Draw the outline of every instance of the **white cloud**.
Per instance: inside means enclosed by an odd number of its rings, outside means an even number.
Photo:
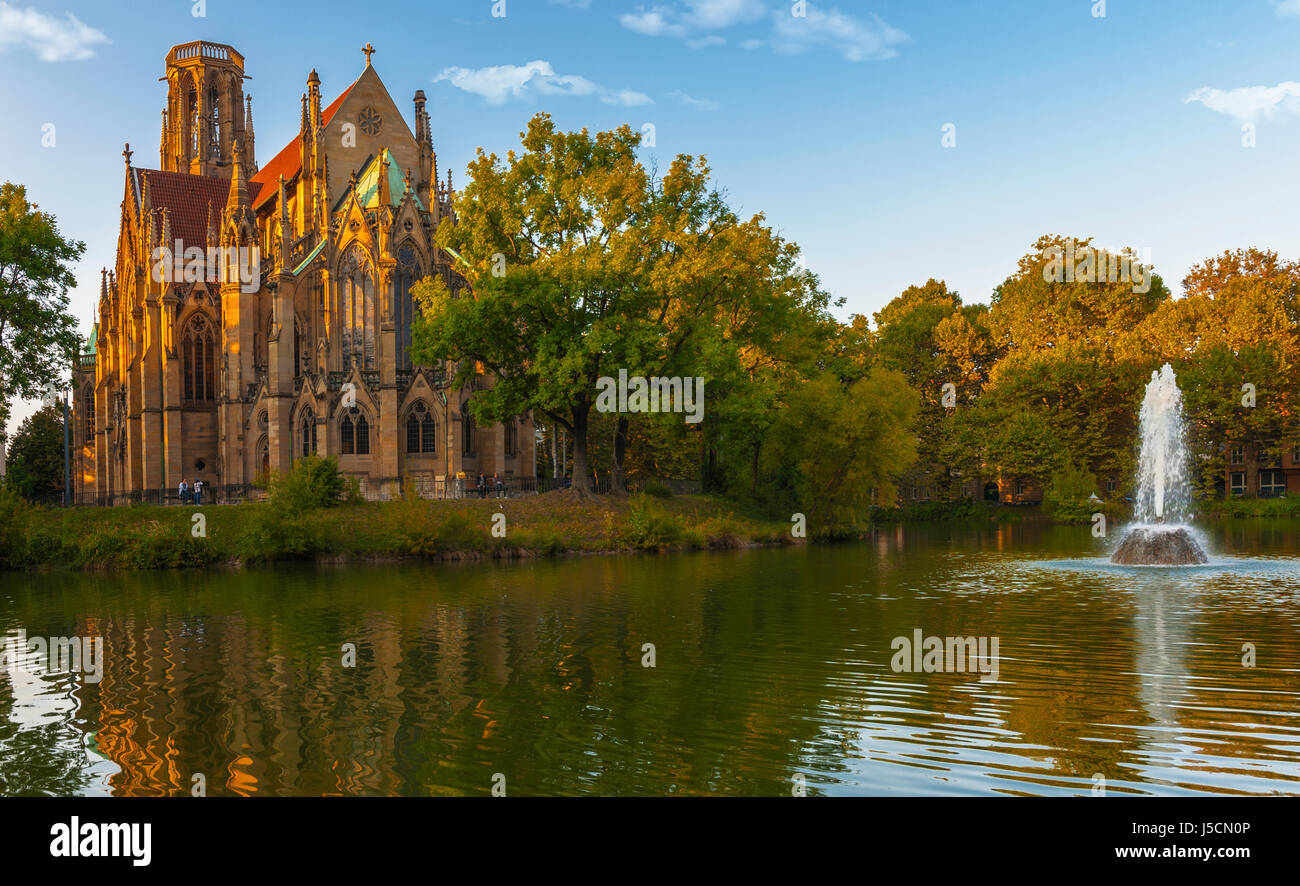
[[[653,99],[643,93],[631,90],[619,90],[617,91],[604,91],[601,96],[601,101],[608,104],[614,104],[628,107],[653,104]]]
[[[1276,13],[1279,17],[1293,17],[1300,18],[1300,0],[1274,0],[1274,4]]]
[[[743,49],[752,50],[768,45],[778,52],[792,54],[827,46],[850,61],[892,58],[897,54],[897,46],[911,41],[906,33],[889,25],[874,14],[867,19],[859,19],[833,8],[827,11],[810,6],[803,7],[803,16],[795,17],[790,3],[780,0],[771,9],[765,0],[677,0],[666,4],[638,7],[636,12],[621,14],[619,20],[624,28],[648,36],[676,38],[697,49],[727,42],[717,32],[738,26],[753,25],[767,19],[771,29],[771,38],[765,41],[749,35],[739,44]],[[1286,0],[1299,4],[1300,0]]]
[[[690,8],[689,19],[698,28],[708,30],[722,29],[761,18],[765,11],[765,4],[760,0],[686,0],[686,5]]]
[[[620,23],[627,29],[649,36],[663,36],[698,41],[711,38],[708,33],[759,20],[767,10],[763,0],[683,0],[683,2],[665,6],[639,7],[635,13],[626,13],[619,16]],[[720,38],[713,37],[714,42],[722,42]]]
[[[70,13],[65,13],[66,21],[42,13],[32,8],[21,9],[0,0],[0,50],[12,45],[24,45],[34,52],[41,61],[51,62],[88,59],[94,55],[93,46],[110,41],[101,31],[86,25]]]
[[[796,18],[787,11],[780,11],[774,14],[774,49],[784,53],[799,53],[821,46],[829,46],[850,61],[876,60],[891,58],[897,55],[896,45],[910,42],[910,37],[902,31],[889,25],[874,14],[867,20],[859,20],[836,9],[825,11],[809,6],[804,17]]]
[[[649,10],[640,9],[635,13],[627,13],[619,16],[619,21],[625,28],[647,36],[666,36],[684,38],[690,34],[689,28],[679,20],[678,15],[673,9],[657,8]]]
[[[525,100],[539,96],[598,96],[603,103],[630,106],[652,104],[653,100],[645,94],[630,90],[611,90],[579,75],[561,75],[556,73],[548,61],[535,60],[522,65],[498,65],[474,69],[453,66],[445,69],[434,78],[434,82],[447,81],[457,88],[481,97],[490,104],[501,105],[510,100]]]
[[[1185,103],[1199,103],[1213,111],[1233,117],[1242,122],[1253,122],[1261,117],[1272,118],[1281,115],[1300,115],[1300,82],[1286,81],[1274,86],[1258,86],[1242,87],[1226,90],[1208,87],[1203,87],[1192,92],[1184,99]]]
[[[694,110],[705,111],[712,111],[717,110],[720,106],[718,102],[712,100],[700,99],[691,96],[680,90],[676,90],[668,96],[684,106]]]

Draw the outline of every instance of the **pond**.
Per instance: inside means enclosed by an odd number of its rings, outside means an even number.
[[[1210,565],[1187,568],[1112,568],[1088,529],[1027,522],[994,527],[890,527],[863,543],[733,552],[581,557],[505,564],[358,566],[92,574],[0,574],[0,631],[12,637],[0,676],[0,793],[74,795],[232,795],[612,795],[887,795],[891,794],[1300,794],[1300,524],[1255,522],[1204,526],[1214,557]],[[94,637],[80,663],[17,643],[23,638]]]

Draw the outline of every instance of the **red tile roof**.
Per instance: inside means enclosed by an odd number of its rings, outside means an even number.
[[[136,186],[137,194],[143,194],[145,178],[148,182],[150,201],[154,211],[168,210],[173,238],[181,240],[187,246],[206,246],[209,206],[210,202],[218,218],[225,207],[230,187],[229,178],[156,170],[132,168],[137,177]],[[248,187],[250,200],[255,200],[262,188],[261,184],[249,182]],[[159,230],[162,223],[161,216],[155,216],[155,230]]]
[[[281,174],[289,182],[301,170],[300,135],[279,152],[250,179],[250,183],[269,186],[262,190],[261,199],[251,198],[255,210],[263,203],[271,199],[272,195],[278,194],[278,179]],[[328,125],[356,82],[346,89],[326,108],[322,112],[322,125]]]

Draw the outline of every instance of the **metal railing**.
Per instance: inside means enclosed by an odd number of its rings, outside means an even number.
[[[457,478],[427,477],[371,481],[361,478],[360,493],[363,500],[379,502],[401,499],[409,487],[421,498],[431,500],[465,499],[518,498],[572,488],[572,478],[502,476],[499,483],[489,476],[481,486],[476,477]],[[268,491],[265,487],[248,484],[205,485],[198,503],[191,492],[184,497],[174,488],[161,491],[157,489],[110,493],[82,492],[73,495],[74,505],[104,507],[133,505],[200,506],[233,504],[268,500]],[[64,506],[64,494],[58,491],[28,498],[31,503],[46,506]],[[699,481],[653,481],[668,486],[677,494],[698,492]],[[611,490],[610,477],[593,478],[592,487],[595,494],[608,494]],[[634,489],[640,484],[630,483]]]

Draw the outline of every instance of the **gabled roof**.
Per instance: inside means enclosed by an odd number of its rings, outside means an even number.
[[[383,160],[388,162],[388,178],[389,204],[394,207],[399,206],[407,189],[405,179],[395,159],[387,148],[383,148],[378,155],[371,156],[364,165],[355,189],[358,201],[362,209],[370,210],[378,208],[380,200],[380,178],[383,173]],[[411,195],[414,202],[421,211],[425,209],[417,194],[412,190]],[[346,191],[334,205],[333,211],[337,211],[347,196]]]
[[[168,210],[173,238],[181,240],[186,246],[204,246],[207,242],[209,203],[218,215],[226,204],[230,188],[230,179],[226,178],[132,167],[137,201],[143,193],[145,181],[148,181],[150,204],[155,212],[164,209]],[[250,200],[255,200],[259,194],[260,184],[248,182]],[[155,227],[161,225],[161,217],[155,219]]]
[[[279,152],[250,179],[250,192],[252,183],[273,186],[264,188],[259,196],[252,198],[252,205],[255,211],[273,195],[278,193],[278,179],[282,174],[287,182],[301,171],[301,134]],[[328,126],[335,114],[358,81],[354,81],[326,108],[321,112],[322,126]]]

